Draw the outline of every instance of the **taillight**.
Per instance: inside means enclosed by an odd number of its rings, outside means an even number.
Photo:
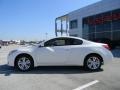
[[[104,45],[103,46],[103,47],[109,50],[111,49],[108,44]]]

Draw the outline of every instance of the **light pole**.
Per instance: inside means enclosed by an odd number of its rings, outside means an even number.
[[[47,37],[48,33],[45,33],[46,37],[46,41],[47,39]]]

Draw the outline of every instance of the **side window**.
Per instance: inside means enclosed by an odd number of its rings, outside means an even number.
[[[82,40],[70,38],[56,38],[58,39],[53,39],[46,42],[45,42],[44,46],[46,47],[53,46],[61,46],[74,45],[80,45],[84,42]]]
[[[65,45],[65,41],[66,40],[62,39],[56,38],[58,39],[53,39],[46,42],[45,43],[44,45],[45,47],[50,46],[64,46]]]
[[[66,41],[66,45],[80,45],[84,42],[83,41],[78,39],[73,39],[71,38]]]
[[[63,39],[59,39],[55,41],[55,46],[64,46],[65,44],[65,40]]]
[[[74,39],[72,44],[75,45],[81,45],[83,42],[84,41],[80,40]]]
[[[50,46],[52,46],[52,44],[54,40],[50,40],[44,43],[44,45],[45,47]]]

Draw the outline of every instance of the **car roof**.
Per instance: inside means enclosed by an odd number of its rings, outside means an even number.
[[[61,36],[59,37],[55,37],[58,38],[71,38],[75,39],[86,40],[78,37],[68,36]]]
[[[79,37],[67,36],[60,36],[58,37],[52,38],[48,40],[47,40],[44,42],[54,39],[55,39],[59,38],[57,39],[62,38],[69,38],[78,39],[83,41],[83,45],[84,44],[96,43],[85,39],[83,39]]]

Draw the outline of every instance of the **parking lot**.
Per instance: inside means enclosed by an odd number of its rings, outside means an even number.
[[[97,72],[92,72],[86,71],[82,68],[84,67],[39,67],[34,69],[34,70],[27,72],[22,72],[14,70],[14,68],[7,66],[7,55],[9,52],[11,50],[21,46],[12,45],[10,46],[5,46],[0,49],[0,90],[82,90],[80,89],[89,90],[120,90],[120,49],[117,49],[112,51],[115,57],[114,60],[106,65],[102,66],[102,68],[101,70]]]

